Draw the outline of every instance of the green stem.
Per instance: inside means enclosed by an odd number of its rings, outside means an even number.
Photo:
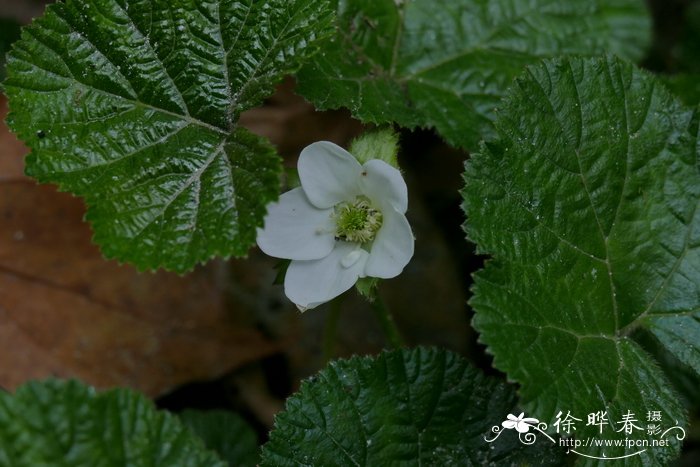
[[[342,298],[338,297],[330,302],[325,322],[323,344],[323,355],[324,365],[332,359],[334,355],[337,333],[337,326],[341,310]]]
[[[380,323],[386,337],[389,343],[392,348],[400,348],[405,346],[405,343],[388,309],[378,292],[377,292],[371,304]]]

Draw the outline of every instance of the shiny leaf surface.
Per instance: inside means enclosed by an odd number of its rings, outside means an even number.
[[[478,252],[494,256],[476,276],[471,304],[477,312],[473,323],[495,357],[494,364],[521,385],[522,402],[535,416],[553,418],[558,410],[569,411],[585,421],[588,413],[607,410],[611,423],[604,437],[625,438],[615,423],[629,410],[643,423],[649,411],[660,411],[665,428],[685,421],[684,409],[656,360],[634,340],[638,332],[652,333],[667,351],[697,373],[700,368],[700,174],[697,168],[698,115],[678,102],[655,77],[611,56],[604,59],[564,59],[548,61],[527,71],[510,90],[496,123],[498,138],[484,144],[467,165],[464,192],[468,235],[478,246]],[[665,465],[678,451],[680,443],[670,434],[671,447],[650,449],[628,461],[633,465]],[[585,452],[599,457],[631,454],[624,448],[594,448]],[[583,438],[598,435],[598,427],[579,427],[576,436]],[[635,430],[630,439],[649,439],[645,431]]]
[[[317,39],[327,33],[332,14],[323,0],[224,1],[220,0],[68,0],[49,6],[45,14],[24,30],[8,59],[8,79],[5,84],[10,101],[9,125],[33,150],[27,161],[27,173],[43,182],[57,183],[60,188],[85,198],[90,208],[87,217],[95,229],[95,238],[106,256],[133,263],[142,269],[164,267],[181,273],[214,256],[244,255],[255,239],[255,229],[262,224],[266,204],[278,196],[279,158],[267,142],[236,125],[240,112],[261,103],[284,74],[294,72],[314,49]]]
[[[497,443],[489,444],[483,438],[508,415],[515,410],[515,391],[510,387],[485,376],[456,354],[436,349],[417,348],[383,353],[377,357],[359,357],[334,362],[317,375],[303,383],[300,391],[287,401],[286,411],[276,417],[275,427],[263,449],[261,466],[335,465],[351,466],[370,465],[516,465],[521,462],[543,465],[561,465],[563,451],[545,445],[525,446],[519,442],[517,436],[503,436]]]
[[[130,390],[120,389],[99,393],[77,382],[46,381],[29,383],[19,388],[15,395],[0,392],[0,465],[18,467],[57,466],[90,467],[156,466],[169,467],[199,466],[222,467],[227,466],[213,452],[207,451],[201,441],[179,422],[175,416],[159,411],[144,397]]]
[[[380,123],[394,122],[407,127],[434,127],[451,144],[473,149],[484,134],[490,134],[494,108],[513,79],[524,67],[542,58],[565,54],[594,55],[609,51],[631,59],[641,59],[650,37],[650,21],[642,0],[581,0],[565,1],[539,0],[341,0],[336,2],[338,7],[338,24],[336,37],[299,74],[300,92],[321,109],[348,107],[355,117],[367,122]]]

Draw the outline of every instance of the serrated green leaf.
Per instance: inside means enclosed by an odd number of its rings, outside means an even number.
[[[377,292],[378,286],[382,279],[371,277],[364,277],[366,278],[361,278],[356,282],[355,287],[358,293],[369,302],[374,302],[377,298]]]
[[[356,117],[366,122],[381,123],[396,122],[406,127],[434,127],[450,144],[472,148],[486,134],[491,134],[493,111],[510,82],[527,64],[536,63],[539,59],[564,54],[594,55],[609,51],[634,60],[640,59],[649,41],[650,21],[642,0],[574,0],[570,1],[528,0],[339,0],[338,4],[338,31],[336,36],[311,63],[299,72],[299,92],[321,109],[348,107]]]
[[[288,399],[285,412],[278,415],[270,439],[263,447],[261,466],[316,466],[433,465],[437,466],[458,465],[509,465],[529,461],[538,465],[561,465],[562,451],[543,444],[529,447],[522,445],[515,436],[505,437],[497,443],[489,444],[483,438],[515,408],[515,394],[512,388],[485,376],[456,354],[442,350],[418,348],[384,353],[377,357],[360,357],[332,362],[325,370],[303,383],[299,392]]]
[[[474,324],[495,358],[494,364],[521,385],[521,399],[536,417],[554,417],[558,409],[584,415],[604,409],[616,420],[628,410],[644,418],[648,411],[661,410],[665,424],[685,423],[684,409],[656,361],[632,339],[635,330],[645,329],[652,332],[669,353],[697,371],[700,356],[700,173],[696,168],[698,116],[675,99],[655,77],[613,57],[604,59],[565,59],[549,61],[526,72],[509,91],[496,123],[498,138],[484,144],[467,165],[464,194],[468,236],[478,244],[478,251],[495,257],[475,277],[472,305],[476,311]],[[629,459],[630,464],[662,465],[677,454],[680,444],[674,437],[671,449],[655,448]],[[600,448],[591,452],[608,457],[631,453],[622,449]],[[592,434],[590,427],[576,433],[583,438]],[[636,431],[630,438],[647,438],[645,433]]]
[[[206,450],[201,440],[196,437],[172,415],[156,410],[153,404],[143,396],[130,390],[118,389],[100,393],[77,382],[46,381],[28,383],[18,389],[15,394],[0,393],[0,467],[51,467],[56,466],[87,467],[161,466],[166,467],[199,466],[223,467],[227,466],[213,452]]]
[[[349,151],[359,162],[363,164],[372,159],[379,159],[396,168],[399,169],[398,161],[399,141],[399,135],[392,128],[380,128],[372,131],[368,131],[362,134],[353,140],[350,145]]]
[[[675,389],[681,398],[685,407],[691,412],[697,412],[700,407],[700,392],[697,391],[700,386],[700,375],[691,368],[681,362],[650,333],[644,328],[639,328],[634,334],[634,339],[648,352],[653,355],[657,362],[664,370],[664,372],[671,381]],[[689,428],[693,430],[693,424],[689,422]]]
[[[9,56],[6,88],[10,101],[10,126],[33,150],[27,161],[27,173],[43,182],[51,182],[86,199],[97,242],[108,257],[130,262],[142,269],[164,267],[181,273],[214,256],[244,255],[255,240],[256,228],[261,225],[267,203],[279,194],[280,160],[268,142],[235,125],[241,112],[261,103],[284,74],[294,72],[316,47],[317,39],[329,33],[332,13],[324,0],[68,0],[49,6],[45,14],[24,30]]]
[[[181,421],[203,440],[206,447],[214,451],[232,467],[255,467],[259,460],[259,450],[256,434],[244,419],[234,413],[221,410],[203,411],[187,410],[179,414]]]

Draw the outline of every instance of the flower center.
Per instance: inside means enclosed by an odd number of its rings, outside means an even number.
[[[363,244],[373,241],[378,231],[382,225],[383,217],[381,212],[373,207],[367,198],[361,196],[350,202],[344,202],[337,205],[333,216],[336,222],[336,239],[349,242]]]

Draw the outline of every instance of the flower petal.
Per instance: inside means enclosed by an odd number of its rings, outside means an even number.
[[[525,433],[529,432],[530,425],[524,423],[518,422],[517,424],[516,422],[515,429],[520,433]]]
[[[310,203],[302,188],[297,188],[281,195],[278,202],[271,203],[268,207],[268,212],[264,220],[264,228],[257,231],[257,242],[262,251],[271,256],[295,260],[313,260],[323,258],[331,252],[335,244],[335,224],[331,217],[333,209],[318,209]]]
[[[507,420],[502,422],[502,426],[507,429],[512,429],[516,426],[516,422],[511,420]]]
[[[410,260],[414,252],[414,238],[409,223],[403,214],[392,208],[383,210],[383,223],[375,238],[365,270],[366,276],[388,279],[399,275]]]
[[[369,254],[356,244],[344,242],[337,242],[332,252],[324,258],[310,261],[292,261],[287,271],[284,284],[286,296],[300,308],[310,309],[331,300],[351,288],[360,277],[362,277]]]
[[[298,171],[302,186],[311,203],[321,209],[329,208],[341,202],[352,199],[360,193],[359,182],[362,171],[362,167],[356,159],[347,151],[331,142],[321,141],[309,145],[301,152],[298,163]]]
[[[364,164],[363,168],[361,185],[362,191],[367,197],[379,206],[385,206],[387,202],[402,214],[407,211],[408,199],[407,186],[399,170],[380,160],[371,160]]]

